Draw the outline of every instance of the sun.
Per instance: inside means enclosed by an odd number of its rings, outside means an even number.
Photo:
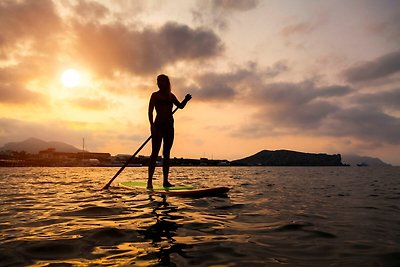
[[[61,76],[61,83],[66,87],[75,87],[79,85],[81,80],[81,78],[79,72],[75,69],[68,69],[64,71]]]

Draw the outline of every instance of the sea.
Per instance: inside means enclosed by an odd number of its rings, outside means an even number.
[[[130,190],[117,186],[121,181],[145,181],[147,171],[145,167],[129,167],[116,179],[108,190],[100,190],[113,176],[119,168],[83,167],[54,167],[48,168],[22,167],[18,168],[0,168],[0,266],[400,266],[400,167],[171,167],[170,182],[177,184],[189,184],[202,187],[227,186],[231,188],[225,197],[185,198],[159,195],[142,190]],[[154,184],[162,183],[161,169],[157,168]]]

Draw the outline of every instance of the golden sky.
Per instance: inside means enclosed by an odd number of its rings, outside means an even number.
[[[156,76],[162,72],[170,77],[173,91],[180,100],[189,92],[194,96],[186,108],[177,112],[175,116],[176,135],[172,155],[178,157],[237,159],[263,150],[287,149],[296,151],[368,155],[378,157],[392,164],[399,164],[400,136],[400,1],[377,1],[367,0],[333,1],[280,0],[272,1],[253,0],[143,1],[84,1],[62,0],[16,1],[0,0],[0,144],[34,137],[49,141],[61,141],[80,147],[84,137],[89,151],[132,154],[149,135],[147,109],[149,97],[156,89]],[[149,154],[149,145],[140,154]]]

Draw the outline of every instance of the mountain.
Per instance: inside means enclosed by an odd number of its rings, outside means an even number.
[[[365,166],[391,166],[391,165],[384,162],[381,159],[372,157],[355,155],[343,155],[342,159],[343,163],[348,164],[352,166],[357,166],[357,164],[359,164]]]
[[[275,151],[263,150],[251,156],[242,159],[231,161],[232,165],[236,165],[257,166],[255,165],[264,166],[343,166],[340,154],[335,155],[321,154],[316,154],[308,153],[286,150],[277,150]]]
[[[59,152],[77,152],[81,151],[81,150],[71,145],[62,142],[58,142],[52,141],[53,142],[48,142],[35,138],[29,138],[29,139],[19,142],[12,142],[5,144],[2,148],[1,146],[0,151],[5,151],[9,150],[14,151],[19,151],[17,152],[24,151],[33,154],[37,154],[39,151],[48,149],[49,148],[54,148]]]

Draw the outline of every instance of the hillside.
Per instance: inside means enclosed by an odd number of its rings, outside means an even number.
[[[381,159],[372,157],[365,156],[351,155],[343,155],[342,158],[343,163],[348,164],[352,166],[357,166],[357,164],[362,164],[365,166],[391,166],[391,165],[384,162]]]
[[[286,150],[277,150],[275,151],[263,150],[251,156],[239,160],[231,161],[232,165],[258,166],[343,166],[340,153],[336,155],[320,154],[316,154],[308,153]]]
[[[77,152],[81,150],[71,145],[61,142],[51,141],[53,142],[48,142],[35,138],[29,138],[29,139],[19,142],[12,142],[5,144],[2,148],[1,146],[0,151],[8,151],[6,150],[22,152],[23,151],[28,152],[26,153],[37,154],[39,151],[44,150],[50,148],[54,148],[59,152]]]

